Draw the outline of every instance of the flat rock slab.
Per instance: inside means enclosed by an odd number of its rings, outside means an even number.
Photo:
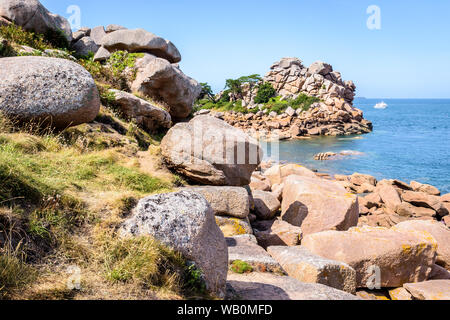
[[[415,299],[422,300],[450,300],[450,280],[434,280],[418,283],[413,283],[405,284],[404,287]]]
[[[282,267],[286,271],[288,275],[302,282],[309,283],[319,283],[336,289],[345,291],[354,294],[356,291],[356,271],[348,265],[340,262],[323,258],[313,254],[308,249],[301,247],[287,247],[275,246],[268,248],[268,252]]]
[[[400,230],[366,226],[361,228],[353,228],[346,232],[328,231],[305,236],[302,242],[302,246],[306,247],[313,253],[326,258],[343,262],[354,268],[357,274],[357,288],[366,288],[373,285],[373,276],[376,270],[380,270],[381,286],[387,288],[401,287],[406,283],[425,281],[431,273],[436,257],[437,241],[428,233],[424,232]]]
[[[399,224],[394,227],[401,230],[410,231],[428,232],[436,240],[438,245],[437,250],[437,259],[436,263],[449,270],[450,270],[450,229],[441,223],[432,221],[425,221],[418,220],[414,221],[406,221]]]
[[[413,298],[411,294],[404,288],[403,287],[401,288],[394,289],[389,291],[389,295],[392,301],[393,300],[404,300],[408,301],[409,300],[413,300]]]
[[[284,274],[283,270],[279,263],[272,258],[263,248],[258,245],[254,236],[238,236],[234,237],[228,237],[226,240],[228,247],[228,256],[230,266],[235,261],[243,261],[247,263],[257,272],[268,272]]]
[[[252,273],[243,275],[230,273],[228,276],[228,285],[232,287],[239,298],[243,300],[266,300],[264,301],[299,300],[360,300],[359,298],[348,293],[333,288],[318,284],[303,283],[293,278],[285,276],[281,276],[265,273]]]

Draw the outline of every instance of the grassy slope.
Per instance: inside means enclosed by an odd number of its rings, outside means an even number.
[[[87,58],[78,61],[92,73],[98,84],[105,105],[94,123],[86,124],[57,133],[38,132],[32,128],[19,128],[0,114],[0,299],[137,299],[180,298],[196,293],[197,285],[196,273],[186,271],[185,262],[181,256],[148,237],[124,240],[117,237],[116,230],[139,198],[155,193],[167,192],[183,183],[180,178],[165,170],[158,155],[158,142],[161,136],[151,136],[132,123],[120,118],[109,104],[104,88],[127,89],[121,71],[137,57],[118,54],[110,66],[101,65]],[[10,48],[2,49],[9,55],[16,55],[14,49],[23,44],[41,50],[54,47],[42,37],[27,33],[15,27],[1,27],[0,36],[8,40]],[[70,289],[66,283],[75,269],[80,270],[81,289]],[[187,288],[185,283],[195,284]],[[77,278],[77,272],[71,276]]]

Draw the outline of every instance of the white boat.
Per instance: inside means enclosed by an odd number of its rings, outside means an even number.
[[[388,106],[384,101],[383,102],[376,104],[374,108],[377,109],[386,109]]]

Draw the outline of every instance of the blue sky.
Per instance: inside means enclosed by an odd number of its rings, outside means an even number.
[[[225,79],[257,73],[264,75],[272,63],[283,57],[298,56],[308,65],[317,60],[328,62],[348,80],[354,80],[357,86],[357,95],[372,98],[450,98],[449,76],[450,72],[450,0],[425,1],[421,0],[277,0],[229,0],[225,1],[189,0],[41,0],[50,11],[69,17],[67,6],[78,5],[81,9],[82,25],[92,27],[99,25],[120,24],[129,28],[143,28],[174,42],[183,56],[181,67],[184,72],[200,82],[209,82],[217,92],[223,88]],[[370,5],[377,5],[381,10],[381,30],[368,30],[366,23],[370,15],[365,12]]]

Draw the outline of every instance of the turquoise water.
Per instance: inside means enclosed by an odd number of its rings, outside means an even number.
[[[374,133],[357,137],[327,137],[301,141],[286,141],[280,143],[280,160],[304,164],[307,167],[332,174],[350,174],[357,172],[373,175],[379,179],[399,179],[409,183],[413,180],[434,185],[444,193],[450,193],[450,100],[355,99],[355,106],[364,111],[365,118],[372,121],[374,125]],[[313,159],[314,155],[321,152],[339,152],[346,150],[358,151],[365,154],[329,161],[317,161]],[[388,109],[380,110],[373,107],[382,100],[388,104]]]

